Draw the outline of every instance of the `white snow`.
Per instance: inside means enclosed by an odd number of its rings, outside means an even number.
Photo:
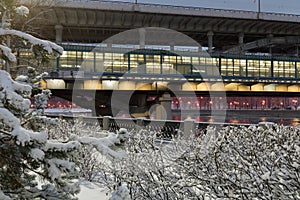
[[[45,155],[45,154],[41,149],[35,148],[33,149],[31,149],[30,154],[31,157],[35,160],[43,160]]]
[[[29,13],[29,9],[25,6],[21,5],[23,6],[20,6],[15,9],[17,14],[21,15],[22,16],[27,16]]]
[[[47,161],[50,166],[48,169],[50,178],[53,180],[58,179],[60,178],[63,171],[68,170],[69,170],[75,166],[75,163],[60,159],[54,158],[55,159],[51,159],[47,160]]]
[[[130,196],[129,191],[126,185],[125,184],[120,186],[119,186],[117,190],[112,193],[112,197],[108,200],[130,200]]]
[[[17,144],[21,144],[22,146],[26,145],[24,144],[31,141],[35,141],[39,143],[45,143],[47,140],[47,133],[43,132],[34,132],[30,130],[27,130],[18,125],[19,126],[15,126],[13,131],[11,132],[12,136],[15,136],[17,140]]]
[[[55,165],[55,163],[50,160],[49,162],[48,160],[48,164],[50,165],[48,169],[48,173],[52,181],[56,179],[59,179],[61,177],[61,173],[62,173],[59,168]]]
[[[118,152],[111,149],[110,147],[116,144],[120,144],[121,142],[118,134],[111,133],[106,137],[102,138],[86,137],[82,137],[78,138],[78,141],[83,144],[90,145],[94,146],[101,154],[105,155],[109,155],[116,158],[122,158],[126,155],[124,151],[120,151]],[[123,136],[122,137],[123,139]]]
[[[1,49],[4,55],[5,56],[7,57],[9,61],[14,62],[16,62],[16,58],[15,56],[11,51],[11,49],[3,45],[0,45],[0,49]]]
[[[44,148],[42,149],[46,151],[52,150],[50,151],[69,151],[71,149],[77,149],[81,147],[79,146],[81,146],[79,142],[75,141],[70,142],[66,143],[57,142],[53,141],[48,141]]]
[[[60,46],[52,42],[45,40],[39,39],[29,34],[16,30],[12,30],[0,28],[0,35],[3,36],[8,35],[12,35],[17,36],[26,40],[30,42],[31,44],[36,45],[41,45],[45,51],[46,50],[49,54],[52,54],[54,50],[61,54],[63,53],[63,48]]]
[[[28,78],[28,76],[24,75],[20,75],[16,77],[18,78],[14,79],[19,82],[27,82]]]
[[[17,118],[10,112],[5,108],[0,108],[0,121],[11,128],[15,127],[16,126],[20,123],[20,120]],[[1,96],[0,98],[1,100]]]
[[[3,200],[10,200],[12,199],[7,196],[0,190],[0,199]]]
[[[4,101],[5,98],[9,104],[13,107],[14,107],[18,110],[23,111],[27,111],[29,108],[30,104],[30,100],[29,99],[25,99],[19,94],[30,95],[31,93],[31,87],[23,84],[18,83],[12,80],[10,76],[6,71],[0,70],[0,101]],[[3,102],[0,102],[0,106],[3,105]]]
[[[79,200],[108,200],[110,195],[110,193],[109,191],[105,190],[102,186],[95,183],[90,182],[86,181],[82,181],[80,185],[80,192],[77,196]],[[108,193],[109,195],[107,195]]]

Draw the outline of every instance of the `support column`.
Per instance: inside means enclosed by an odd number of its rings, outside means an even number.
[[[56,37],[56,43],[60,44],[61,42],[62,44],[62,40],[63,26],[62,25],[55,25]]]
[[[239,45],[243,44],[244,42],[244,33],[240,32],[242,33],[239,33],[238,37],[238,41]]]
[[[103,119],[103,130],[109,130],[109,127],[110,119],[112,117],[108,116],[104,116]]]
[[[173,52],[175,51],[175,46],[174,42],[171,42],[170,45],[170,51]]]
[[[145,28],[140,28],[139,31],[139,43],[140,49],[144,49],[145,47],[145,38],[146,32]]]
[[[296,45],[295,53],[295,57],[299,57],[299,45]]]
[[[272,54],[272,45],[269,45],[269,54],[273,55]],[[274,37],[274,35],[273,34],[269,34],[268,33],[267,38],[269,38],[269,39]]]
[[[213,49],[212,50],[213,46],[213,35],[214,35],[212,31],[210,31],[207,33],[208,41],[208,52],[211,53],[212,53]]]
[[[163,96],[159,98],[160,106],[157,106],[156,113],[156,118],[162,120],[171,120],[172,118],[172,114],[171,105],[172,99],[170,95],[171,94],[165,93],[162,95]]]
[[[195,135],[195,120],[185,120],[184,123],[184,137],[185,139],[189,139],[190,137]]]

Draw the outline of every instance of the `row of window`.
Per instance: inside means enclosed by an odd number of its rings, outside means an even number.
[[[89,52],[70,51],[66,51],[59,59],[59,67],[62,69],[68,69],[79,68],[84,71],[89,72],[100,72],[123,73],[129,72],[130,73],[166,74],[200,75],[202,76],[216,76],[220,75],[224,76],[245,77],[259,77],[266,78],[270,77],[281,78],[296,78],[300,77],[300,62],[288,61],[249,59],[210,57],[183,56],[173,55],[152,55],[132,53],[125,53],[127,54],[117,53]]]

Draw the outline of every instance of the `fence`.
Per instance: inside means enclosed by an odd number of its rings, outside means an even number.
[[[177,121],[173,120],[154,120],[143,118],[114,118],[109,116],[99,117],[74,116],[60,115],[59,117],[63,119],[70,120],[77,120],[83,122],[88,125],[98,125],[104,130],[116,133],[120,128],[125,128],[128,130],[134,130],[145,129],[156,134],[160,137],[165,138],[171,138],[175,136],[181,132],[184,136],[196,135],[205,133],[208,126],[214,126],[219,129],[224,126],[249,126],[249,124],[241,124],[219,123],[201,122],[197,122],[194,120]]]

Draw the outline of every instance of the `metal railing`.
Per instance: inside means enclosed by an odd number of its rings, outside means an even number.
[[[98,125],[104,130],[112,132],[118,132],[120,128],[125,128],[130,131],[135,130],[145,129],[156,134],[159,138],[170,139],[177,136],[179,134],[187,135],[195,134],[193,135],[205,134],[208,126],[214,126],[218,129],[224,126],[248,126],[251,124],[241,124],[205,122],[197,122],[193,120],[178,121],[172,120],[155,120],[143,118],[114,118],[109,116],[99,117],[74,116],[69,116],[61,115],[59,117],[66,120],[77,120],[82,122],[88,125]]]

